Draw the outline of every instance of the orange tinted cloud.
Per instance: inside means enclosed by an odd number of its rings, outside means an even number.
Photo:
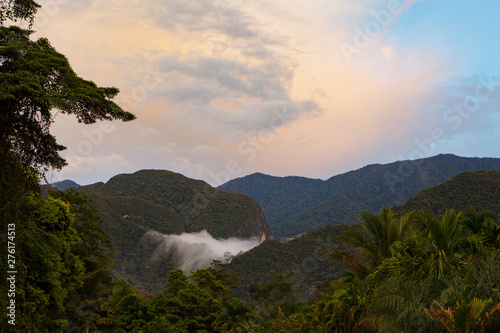
[[[407,0],[399,13],[392,16],[348,62],[340,46],[344,42],[351,42],[358,28],[362,30],[371,22],[378,22],[373,14],[387,9],[387,1],[378,1],[367,7],[348,1],[314,1],[307,5],[301,1],[252,2],[198,1],[147,1],[129,3],[95,0],[90,6],[61,8],[60,13],[44,23],[37,33],[49,38],[59,51],[66,54],[79,74],[100,84],[118,86],[122,92],[116,102],[137,114],[138,120],[129,124],[115,123],[116,129],[94,148],[95,153],[104,156],[115,154],[126,161],[128,170],[143,168],[169,169],[214,183],[212,174],[227,170],[229,162],[234,177],[257,171],[280,175],[292,174],[326,178],[336,173],[363,166],[367,162],[390,162],[410,152],[416,140],[428,134],[426,129],[438,126],[439,117],[429,111],[436,101],[430,93],[440,81],[436,79],[446,68],[443,59],[433,50],[399,47],[397,31],[391,29],[416,2]],[[74,150],[85,137],[80,126],[59,117],[54,130],[60,142]]]

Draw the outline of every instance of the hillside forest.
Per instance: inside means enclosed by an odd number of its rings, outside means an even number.
[[[2,1],[0,20],[0,177],[1,265],[0,332],[74,332],[152,332],[452,332],[457,333],[498,332],[500,327],[500,236],[499,213],[500,173],[474,170],[433,184],[409,201],[388,202],[370,210],[358,210],[355,223],[325,225],[323,219],[332,201],[324,197],[325,208],[311,227],[303,224],[310,218],[302,219],[294,234],[306,232],[287,241],[274,240],[257,200],[243,194],[223,193],[194,214],[183,215],[182,197],[194,194],[185,185],[196,183],[169,172],[160,172],[164,177],[150,177],[160,191],[171,191],[167,196],[140,190],[145,183],[127,175],[83,190],[42,190],[41,184],[48,170],[60,170],[66,163],[59,153],[64,149],[50,132],[54,110],[73,115],[84,124],[113,120],[132,121],[136,117],[111,101],[119,89],[100,86],[81,78],[73,71],[66,57],[55,50],[47,39],[31,40],[32,31],[5,24],[15,22],[32,22],[39,4],[32,0]],[[161,274],[161,284],[149,290],[120,274],[128,263],[139,269],[143,253],[125,247],[119,240],[126,236],[128,246],[138,245],[136,237],[152,227],[174,234],[207,229],[219,236],[246,236],[246,231],[266,235],[260,245],[225,262],[216,260],[208,267],[189,271],[158,267],[154,274]],[[145,212],[129,218],[117,217],[116,207],[132,207]],[[120,222],[129,233],[116,234]],[[219,216],[225,223],[217,226],[211,219]],[[171,179],[178,179],[179,190],[173,189]],[[161,227],[155,214],[168,222]],[[151,172],[140,172],[135,177],[143,177]],[[362,182],[371,183],[367,177]]]

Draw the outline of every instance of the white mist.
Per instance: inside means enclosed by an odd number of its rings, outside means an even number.
[[[175,265],[186,273],[199,268],[208,268],[213,260],[219,260],[224,262],[229,254],[233,256],[251,249],[260,244],[259,238],[246,239],[233,238],[225,239],[216,239],[209,234],[205,229],[203,231],[195,233],[185,233],[178,235],[166,235],[156,231],[149,231],[143,236],[147,239],[157,244],[157,247],[151,259],[155,261],[168,254],[173,254]]]

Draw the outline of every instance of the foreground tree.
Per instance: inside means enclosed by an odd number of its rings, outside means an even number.
[[[472,254],[479,249],[484,238],[478,235],[468,235],[463,233],[463,217],[461,212],[457,212],[452,209],[448,209],[440,220],[430,212],[419,212],[415,217],[420,228],[410,237],[403,242],[403,246],[400,250],[405,259],[405,270],[402,275],[410,274],[415,274],[425,277],[429,276],[439,281],[454,274],[460,274],[467,263],[467,256]]]
[[[67,162],[58,154],[64,149],[50,132],[50,126],[54,120],[53,111],[75,115],[79,122],[90,124],[100,120],[132,120],[136,116],[122,109],[111,100],[119,91],[115,88],[103,88],[76,75],[65,56],[59,53],[52,47],[47,39],[31,40],[32,31],[13,26],[4,26],[10,21],[26,21],[31,24],[39,4],[31,0],[7,0],[0,3],[0,219],[0,234],[6,234],[8,225],[15,226],[16,285],[17,319],[16,328],[24,332],[58,332],[63,330],[68,322],[65,306],[70,298],[90,286],[103,271],[95,270],[96,275],[83,274],[83,269],[89,269],[96,258],[88,257],[84,262],[78,257],[85,254],[74,227],[74,220],[67,204],[58,199],[42,198],[39,183],[39,176],[50,169],[61,169]],[[7,327],[6,304],[8,300],[2,293],[0,306],[3,310],[0,325],[2,331]],[[6,272],[7,256],[2,256],[0,260],[2,275]],[[0,248],[7,249],[7,239],[2,237],[0,241]],[[1,289],[6,290],[6,279],[2,276]],[[88,312],[83,305],[80,310]]]
[[[10,20],[14,22],[21,20],[27,21],[32,24],[35,15],[40,5],[32,0],[2,0],[2,2],[0,5],[0,25],[3,25],[6,20]]]
[[[71,67],[66,57],[55,50],[47,39],[31,40],[32,31],[13,26],[3,26],[7,19],[32,21],[39,5],[31,0],[2,1],[0,16],[0,168],[0,219],[7,220],[14,217],[16,209],[15,203],[20,201],[15,196],[23,197],[26,191],[39,192],[37,181],[25,175],[30,170],[35,170],[39,175],[50,168],[60,169],[67,163],[58,153],[65,148],[58,144],[49,130],[54,120],[51,112],[55,111],[75,115],[79,122],[90,124],[100,120],[108,120],[119,119],[125,121],[135,119],[134,115],[122,109],[111,100],[119,91],[115,88],[103,88],[90,81],[78,77]]]
[[[325,298],[324,302],[318,304],[317,307],[318,316],[317,317],[318,325],[327,332],[340,332],[344,333],[357,332],[369,332],[370,323],[367,319],[366,312],[369,299],[372,292],[366,280],[362,279],[351,272],[346,272],[347,276],[346,278],[333,282],[332,285],[335,290],[332,295]]]
[[[110,270],[114,262],[108,255],[114,251],[111,240],[101,227],[104,222],[97,214],[97,208],[90,205],[91,199],[78,193],[73,188],[64,192],[60,191],[49,191],[51,197],[60,199],[68,204],[75,219],[73,226],[81,240],[72,247],[71,252],[81,260],[84,268],[84,273],[81,279],[82,284],[70,296],[65,304],[67,314],[69,322],[67,330],[69,332],[89,332],[90,328],[95,326],[96,321],[105,313],[100,309],[112,293],[112,279]]]
[[[480,213],[480,214],[473,210],[469,209],[464,212],[464,218],[465,216],[464,224],[472,234],[477,235],[483,235],[487,244],[496,247],[497,249],[500,248],[500,226],[497,224],[498,216],[490,212],[484,212]]]
[[[2,110],[2,117],[0,117],[0,166],[4,165],[8,152],[24,165],[39,170],[50,168],[59,169],[65,165],[65,161],[58,154],[64,147],[58,144],[49,129],[53,121],[52,110],[58,110],[63,113],[75,115],[80,123],[90,124],[100,120],[120,119],[126,121],[134,119],[134,115],[123,110],[111,100],[119,91],[115,88],[102,88],[77,76],[65,56],[57,52],[50,44],[48,40],[43,38],[32,42],[29,35],[33,32],[13,27],[0,27],[0,87],[0,103]]]
[[[382,207],[381,214],[376,214],[369,212],[364,212],[357,218],[359,222],[359,228],[353,228],[348,230],[340,235],[339,239],[345,246],[330,253],[330,258],[334,260],[342,263],[359,276],[363,278],[374,272],[377,267],[382,264],[384,259],[392,256],[394,243],[401,241],[409,235],[412,227],[412,212],[406,214],[402,216],[395,212],[390,207]]]
[[[330,283],[330,295],[324,295],[316,307],[311,323],[317,331],[336,332],[467,332],[497,332],[500,322],[499,304],[500,268],[498,264],[500,252],[497,248],[497,232],[498,226],[489,213],[478,214],[469,210],[465,214],[449,209],[439,218],[429,212],[418,211],[407,220],[386,209],[379,215],[365,213],[360,220],[360,226],[341,237],[346,247],[336,252],[350,270],[345,273],[349,277]],[[401,228],[390,228],[397,225]]]
[[[253,332],[250,323],[252,313],[250,308],[246,307],[243,302],[233,298],[231,302],[221,301],[222,309],[216,319],[212,324],[215,329],[222,332],[229,332],[233,333],[242,332]]]
[[[439,302],[435,301],[430,309],[426,309],[426,313],[441,324],[449,333],[483,333],[495,314],[500,312],[500,303],[488,311],[488,307],[493,303],[491,299],[482,300],[475,297],[469,304],[464,301],[458,301],[454,307],[444,308]]]
[[[65,301],[81,286],[84,269],[83,264],[71,250],[79,241],[74,225],[74,218],[69,209],[69,205],[58,199],[35,196],[31,196],[24,199],[20,205],[19,218],[22,222],[16,225],[17,236],[16,241],[16,291],[15,300],[17,306],[15,328],[20,332],[63,332],[68,321],[66,316]],[[8,318],[4,314],[0,320],[1,326],[5,329],[8,325],[4,320]]]

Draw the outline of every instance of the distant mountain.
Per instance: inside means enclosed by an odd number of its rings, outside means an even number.
[[[325,255],[338,246],[337,237],[343,231],[350,227],[346,225],[333,225],[320,228],[308,232],[301,236],[286,242],[275,240],[266,241],[253,249],[234,258],[227,268],[238,274],[241,279],[235,293],[238,298],[249,301],[248,287],[252,284],[270,282],[272,278],[272,272],[283,274],[293,270],[292,278],[296,285],[296,292],[301,301],[307,301],[312,297],[315,291],[314,287],[328,281],[340,278],[345,267],[328,259]]]
[[[221,238],[238,237],[245,238],[258,237],[264,239],[272,239],[272,234],[259,205],[252,199],[245,195],[237,193],[228,193],[212,187],[204,181],[191,179],[180,174],[164,170],[144,170],[131,174],[123,174],[113,177],[106,183],[101,183],[80,187],[79,191],[85,193],[98,193],[104,198],[111,197],[115,200],[134,200],[138,199],[166,208],[176,216],[176,220],[182,221],[182,232],[195,232],[203,230],[207,230],[212,236]],[[135,214],[134,206],[130,205],[130,210],[123,209],[120,213],[121,216]],[[103,199],[100,208],[104,208],[110,203]],[[169,219],[165,224],[172,223]],[[143,214],[149,214],[146,209]]]
[[[411,199],[405,204],[397,208],[402,212],[406,212],[419,209],[430,210],[435,214],[442,215],[448,207],[460,211],[471,208],[478,212],[489,211],[498,214],[500,213],[500,173],[495,171],[478,171],[476,172],[468,172],[462,173],[443,183],[433,187],[426,189],[419,193],[416,197]]]
[[[106,183],[100,183],[79,187],[78,191],[91,197],[105,220],[103,228],[109,235],[116,250],[113,258],[116,262],[112,272],[117,277],[123,277],[138,288],[152,292],[158,292],[164,284],[163,280],[170,269],[174,269],[173,258],[168,256],[159,260],[151,260],[157,245],[144,240],[143,236],[150,229],[166,234],[176,234],[206,230],[215,238],[228,238],[232,237],[247,238],[256,237],[260,240],[272,239],[273,236],[260,207],[252,198],[242,194],[224,192],[212,187],[203,181],[191,179],[173,172],[161,170],[143,170],[132,174],[123,174],[113,177]]]
[[[321,190],[324,181],[319,179],[311,179],[303,177],[276,177],[267,175],[260,173],[256,173],[248,176],[230,181],[219,187],[219,189],[229,192],[243,193],[255,199],[261,206],[268,222],[271,226],[276,223],[268,221],[283,221],[312,207],[314,207],[321,198],[318,198],[318,190]]]
[[[78,188],[82,185],[80,185],[75,182],[67,179],[62,181],[52,183],[51,185],[59,190],[64,191],[70,188]]]
[[[254,198],[261,206],[275,236],[281,238],[294,236],[325,225],[336,224],[352,224],[357,222],[355,216],[364,210],[378,212],[382,205],[399,206],[425,189],[447,181],[457,174],[468,171],[491,170],[500,171],[500,158],[465,158],[447,154],[411,161],[400,161],[384,165],[374,164],[336,176],[324,181],[299,177],[274,177],[261,174],[255,174],[230,181],[218,187],[224,191],[242,193]]]

